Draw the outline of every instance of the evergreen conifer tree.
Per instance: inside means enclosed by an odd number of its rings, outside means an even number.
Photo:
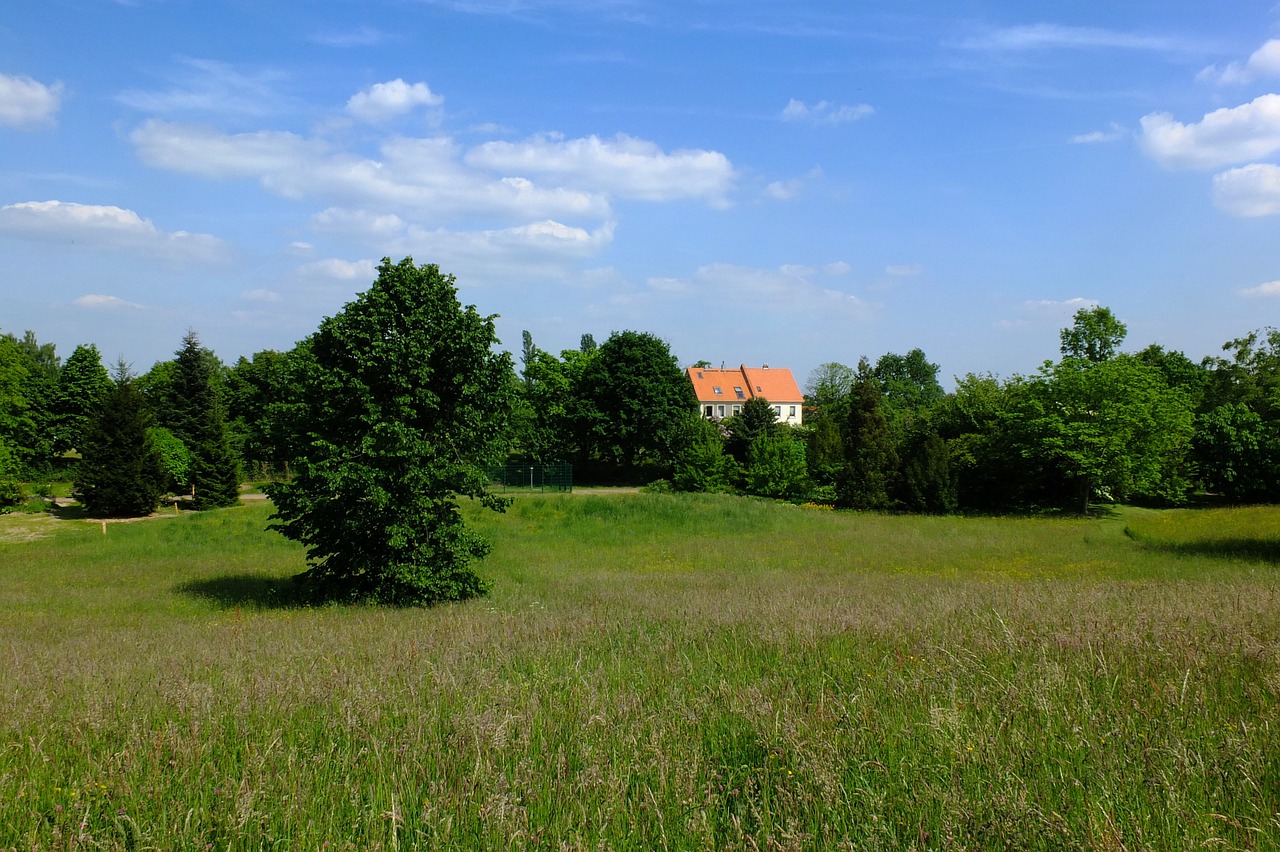
[[[170,402],[172,421],[165,424],[191,451],[190,484],[194,489],[194,506],[200,509],[233,505],[238,501],[239,463],[232,449],[226,422],[225,407],[217,374],[221,364],[211,351],[202,347],[195,330],[189,330],[176,354]]]
[[[850,393],[848,419],[846,433],[846,465],[836,488],[840,504],[854,509],[875,510],[888,508],[898,465],[898,458],[883,410],[880,384],[872,372],[869,362],[864,356],[859,362],[856,378]]]
[[[126,364],[118,365],[116,382],[102,399],[101,405],[86,430],[81,451],[83,458],[75,488],[77,495],[90,514],[100,516],[140,516],[150,514],[159,503],[163,480],[158,453],[147,439],[147,429],[150,423],[144,400],[134,383]]]

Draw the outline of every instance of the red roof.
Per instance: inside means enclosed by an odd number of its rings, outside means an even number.
[[[687,373],[700,403],[739,402],[756,397],[763,397],[772,403],[793,404],[803,403],[803,395],[790,371],[784,368],[751,368],[743,365],[738,369],[729,370],[688,367]]]

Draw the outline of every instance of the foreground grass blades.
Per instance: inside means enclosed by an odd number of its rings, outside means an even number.
[[[482,571],[496,583],[489,599],[431,609],[297,608],[287,578],[304,567],[300,548],[263,530],[269,510],[264,504],[113,526],[58,521],[0,541],[0,848],[766,848],[1273,848],[1280,844],[1280,511],[1124,512],[1097,521],[853,516],[727,497],[639,495],[521,497],[504,516],[470,517],[496,544]]]

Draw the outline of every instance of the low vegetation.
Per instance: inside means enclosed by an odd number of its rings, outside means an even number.
[[[264,530],[271,509],[263,503],[115,525],[15,515],[0,520],[0,848],[676,848],[1025,849],[1276,848],[1280,837],[1280,509],[1126,510],[1091,520],[856,515],[718,495],[521,496],[503,516],[468,509],[468,523],[495,543],[481,571],[496,583],[490,598],[421,610],[295,606],[290,581],[306,561],[301,546]]]

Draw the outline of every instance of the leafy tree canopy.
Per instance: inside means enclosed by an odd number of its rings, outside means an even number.
[[[310,567],[300,578],[317,598],[415,605],[463,599],[487,592],[488,583],[474,573],[472,562],[488,553],[488,544],[464,528],[455,499],[466,495],[497,511],[506,504],[488,493],[485,469],[503,460],[509,441],[513,365],[509,354],[495,352],[494,320],[458,303],[454,278],[433,265],[417,266],[407,257],[398,263],[383,259],[375,283],[300,345],[292,361],[306,439],[292,481],[268,487],[276,506],[274,529],[306,546]]]
[[[1119,347],[1127,335],[1127,327],[1115,317],[1109,308],[1099,306],[1091,308],[1081,308],[1075,314],[1072,327],[1061,330],[1061,353],[1064,359],[1076,359],[1096,363],[1108,360],[1116,355]]]
[[[667,463],[671,461],[677,424],[695,410],[697,400],[690,382],[663,340],[649,333],[625,331],[613,333],[588,361],[582,374],[579,395],[583,402],[582,412],[584,445],[594,448],[598,456],[604,460],[633,466],[645,460]]]

